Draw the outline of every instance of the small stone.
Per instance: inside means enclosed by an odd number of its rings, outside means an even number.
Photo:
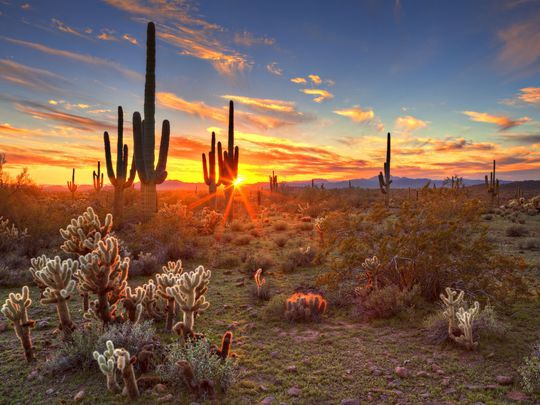
[[[345,399],[341,400],[340,405],[360,405],[360,401],[358,399],[354,399],[348,398],[350,399]]]
[[[47,389],[45,393],[48,395],[52,395],[54,393],[54,389],[52,388],[48,388],[50,389]]]
[[[441,382],[442,385],[446,387],[450,385],[450,379],[448,378],[444,378]]]
[[[302,390],[296,387],[292,387],[287,391],[290,396],[296,397],[300,396]]]
[[[265,385],[260,385],[259,388],[259,390],[263,392],[267,392],[268,391],[268,387],[264,386]]]
[[[228,304],[224,304],[223,306],[223,310],[224,308],[225,310],[230,308],[230,305]]]
[[[405,367],[403,367],[397,366],[394,371],[396,375],[397,375],[401,378],[405,378],[409,377],[410,374],[408,369]]]
[[[165,393],[167,390],[167,386],[163,384],[159,383],[154,386],[154,390],[159,393]]]
[[[420,371],[418,372],[417,372],[415,376],[418,377],[427,377],[430,375],[425,371]]]
[[[171,402],[173,399],[173,394],[170,393],[166,395],[157,399],[157,402],[162,403]]]
[[[274,358],[278,357],[279,353],[276,351],[272,351],[270,354],[271,357]]]
[[[297,372],[297,368],[296,365],[291,365],[286,368],[286,371],[291,373],[295,373]]]
[[[512,376],[498,375],[496,378],[496,382],[501,385],[511,385],[513,382],[513,378]]]
[[[506,396],[507,398],[515,401],[525,401],[529,399],[529,397],[524,393],[520,391],[511,391],[506,394]]]
[[[85,397],[85,390],[81,390],[75,394],[74,398],[73,398],[75,402],[79,402],[83,400]]]
[[[35,379],[37,376],[38,378],[38,372],[37,370],[33,370],[28,374],[27,379],[28,380],[30,380],[28,381]]]
[[[265,397],[260,403],[260,405],[272,405],[275,401],[275,397],[273,396],[267,396],[269,397]]]
[[[381,376],[383,374],[382,370],[379,369],[375,367],[374,366],[371,370],[372,375],[377,376]]]

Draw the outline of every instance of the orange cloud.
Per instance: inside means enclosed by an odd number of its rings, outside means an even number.
[[[320,103],[326,100],[331,99],[335,96],[326,90],[320,89],[301,89],[300,91],[308,95],[313,95],[318,96],[312,100],[318,103]]]
[[[308,74],[309,79],[311,80],[313,84],[318,86],[319,85],[322,83],[322,78],[321,80],[320,76],[314,74],[310,74],[309,76]]]
[[[9,82],[36,90],[49,92],[56,91],[58,86],[61,84],[65,86],[66,82],[63,78],[56,74],[43,69],[35,68],[28,66],[6,59],[0,59],[0,79]]]
[[[67,33],[81,37],[84,37],[81,33],[74,29],[68,26],[64,23],[56,18],[52,18],[51,21],[53,26],[57,29],[63,32]]]
[[[245,96],[229,95],[223,95],[222,98],[229,99],[242,104],[261,110],[268,110],[276,112],[289,113],[295,113],[295,103],[293,102],[280,100],[255,98]]]
[[[501,130],[506,130],[523,124],[532,120],[528,117],[524,117],[514,120],[506,116],[498,115],[494,115],[487,113],[478,112],[472,111],[463,111],[463,114],[467,115],[472,121],[485,123],[489,123],[497,125]]]
[[[395,126],[397,130],[405,132],[411,132],[420,129],[425,128],[428,124],[427,122],[412,116],[408,115],[409,116],[401,116],[396,119]]]
[[[519,100],[520,100],[526,103],[535,104],[540,104],[540,87],[528,87],[520,89],[521,94],[518,95]]]
[[[364,110],[358,106],[354,106],[348,109],[334,110],[333,113],[349,118],[355,122],[359,122],[360,123],[372,120],[375,115],[373,110]]]
[[[295,77],[290,79],[291,82],[297,84],[307,84],[307,80],[305,78],[299,77]]]
[[[129,42],[134,45],[138,45],[138,43],[137,39],[133,37],[128,34],[125,34],[121,37],[125,40]]]

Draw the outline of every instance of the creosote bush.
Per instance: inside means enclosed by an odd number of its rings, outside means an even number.
[[[357,306],[356,310],[358,315],[363,319],[369,320],[372,319],[380,319],[389,318],[421,302],[420,291],[419,287],[415,286],[409,290],[400,290],[398,286],[394,285],[390,285],[370,292],[364,290],[358,294],[357,301]]]

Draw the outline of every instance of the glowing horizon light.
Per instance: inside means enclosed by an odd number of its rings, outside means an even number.
[[[233,185],[234,187],[238,187],[244,180],[243,178],[239,177],[234,180]]]

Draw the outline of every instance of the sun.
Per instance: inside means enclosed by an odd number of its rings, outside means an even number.
[[[234,180],[233,185],[235,187],[239,187],[240,185],[244,180],[243,178],[239,177]]]

